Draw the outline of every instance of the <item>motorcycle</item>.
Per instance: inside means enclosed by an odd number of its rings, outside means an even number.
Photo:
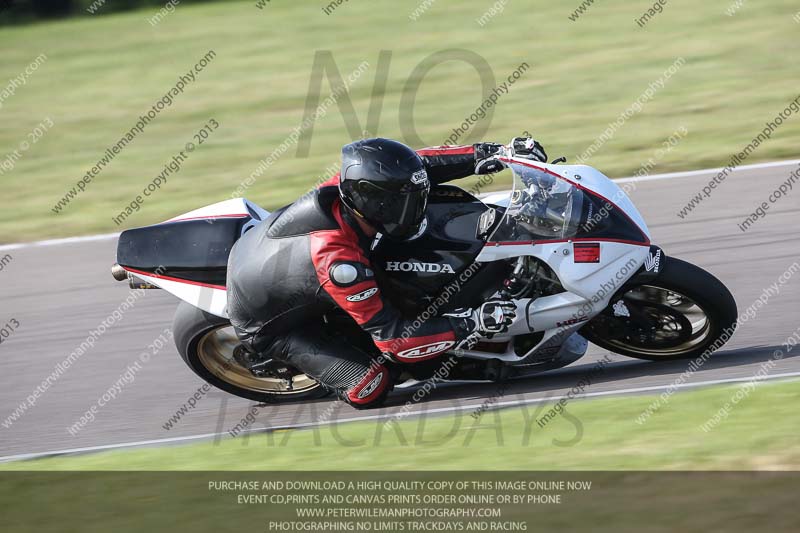
[[[621,187],[591,166],[562,164],[564,158],[549,164],[516,157],[510,146],[495,157],[513,173],[512,190],[479,198],[458,187],[444,184],[432,187],[425,219],[418,233],[402,243],[377,235],[369,255],[384,296],[406,316],[419,321],[460,308],[476,307],[492,297],[514,300],[518,315],[507,331],[465,347],[430,345],[417,348],[419,357],[451,348],[435,361],[404,365],[398,379],[499,380],[528,376],[569,365],[584,356],[589,341],[611,352],[635,358],[658,361],[698,357],[716,350],[727,340],[736,324],[737,308],[731,293],[716,277],[696,266],[668,255],[652,242],[644,219]],[[249,369],[237,363],[234,353],[240,344],[226,316],[226,275],[228,255],[239,236],[269,219],[271,213],[242,197],[210,205],[155,225],[123,231],[119,239],[113,276],[135,288],[161,288],[181,299],[172,328],[178,352],[189,367],[206,382],[235,395],[261,402],[311,399],[329,392],[311,377],[274,359]],[[329,327],[367,349],[376,350],[368,336],[343,312],[324,317]]]

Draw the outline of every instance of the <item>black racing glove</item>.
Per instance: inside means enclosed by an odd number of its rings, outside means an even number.
[[[539,142],[529,137],[517,137],[512,140],[512,146],[514,150],[514,154],[519,157],[533,160],[544,163],[547,163],[548,159],[546,152]]]
[[[505,147],[501,144],[484,142],[484,143],[473,144],[475,161],[475,175],[481,175],[495,173],[503,170],[504,166],[493,157]]]
[[[452,319],[458,319],[457,335],[465,339],[457,347],[457,349],[471,349],[481,337],[490,337],[496,334],[506,332],[516,317],[516,304],[509,300],[491,300],[474,309],[458,310],[452,313],[444,314]]]

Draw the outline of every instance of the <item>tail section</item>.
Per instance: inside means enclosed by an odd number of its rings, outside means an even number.
[[[127,230],[120,235],[117,251],[117,263],[125,271],[146,283],[163,289],[196,307],[218,316],[225,317],[227,261],[232,247],[242,234],[267,218],[269,212],[242,198],[217,203],[192,211],[155,225]]]

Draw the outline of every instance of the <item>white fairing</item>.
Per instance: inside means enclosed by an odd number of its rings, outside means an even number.
[[[568,292],[540,298],[534,301],[524,300],[518,302],[517,319],[504,339],[534,331],[546,333],[541,342],[526,355],[542,352],[544,347],[556,349],[586,322],[606,308],[617,289],[639,270],[649,253],[649,245],[589,238],[528,242],[488,242],[475,260],[483,262],[511,259],[523,256],[533,256],[548,264]],[[586,165],[550,165],[525,161],[526,165],[557,174],[572,184],[595,193],[620,209],[640,228],[649,241],[650,235],[642,217],[624,191],[601,173]],[[576,256],[576,247],[586,243],[599,246],[599,257],[596,262],[579,262]],[[490,194],[482,199],[487,204],[505,207],[510,205],[511,192]],[[506,354],[500,354],[499,358],[511,362],[522,360],[510,347]],[[474,357],[498,357],[498,355],[473,352]]]
[[[227,294],[225,289],[162,276],[152,276],[134,271],[135,276],[172,294],[180,299],[213,315],[228,318],[227,311]],[[268,217],[270,212],[243,198],[236,198],[209,205],[172,218],[164,222],[175,222],[183,220],[200,219],[207,219],[210,224],[216,219],[223,218],[247,218],[251,219],[242,227],[242,232],[257,224]]]
[[[509,245],[495,246],[488,243],[478,256],[477,261],[486,262],[528,255],[536,257],[547,263],[557,275],[563,286],[571,293],[587,300],[611,294],[637,271],[649,253],[649,247],[615,242],[598,241],[600,248],[600,259],[598,263],[575,263],[574,242],[568,241],[554,243]]]
[[[226,290],[213,288],[191,284],[179,281],[174,281],[162,278],[158,278],[136,273],[136,277],[140,278],[169,292],[180,299],[211,314],[225,318],[228,318],[226,309],[227,303],[227,295]]]
[[[207,218],[212,219],[217,217],[250,216],[249,210],[259,214],[262,220],[268,216],[269,212],[251,202],[243,198],[236,198],[205,206],[200,208],[177,216],[170,219],[164,222],[170,222],[191,219]]]
[[[586,322],[606,308],[617,289],[641,267],[649,253],[649,247],[609,242],[600,242],[600,263],[575,263],[571,242],[560,243],[501,246],[487,245],[478,256],[477,261],[492,261],[519,257],[525,255],[534,256],[546,262],[558,276],[567,292],[531,300],[518,300],[517,318],[505,336],[496,340],[506,340],[512,336],[542,331],[545,335],[540,343],[526,355],[541,355],[545,347],[556,349]],[[499,355],[474,352],[469,355],[482,358],[497,358],[510,362],[525,360],[509,348],[507,353]]]

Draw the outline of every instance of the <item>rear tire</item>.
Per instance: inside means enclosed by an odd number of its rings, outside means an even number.
[[[173,323],[173,330],[176,346],[182,359],[197,375],[210,384],[220,389],[240,397],[263,403],[274,403],[278,401],[299,401],[320,398],[329,393],[314,380],[298,373],[303,386],[294,391],[280,391],[277,378],[273,380],[258,378],[234,361],[226,356],[238,343],[228,320],[208,313],[185,302],[181,302],[176,311]]]
[[[634,287],[613,298],[609,307],[583,327],[580,332],[587,340],[607,350],[623,355],[646,360],[668,360],[696,358],[710,348],[714,351],[727,342],[735,329],[738,315],[735,301],[729,290],[715,277],[701,268],[676,258],[666,257],[662,271],[655,280],[639,287]],[[649,347],[646,341],[635,338],[635,333],[626,338],[621,332],[631,333],[633,320],[628,317],[615,315],[612,306],[622,299],[628,307],[636,306],[641,315],[658,316],[665,322],[672,326],[672,330],[665,329],[666,333],[675,336],[671,346],[668,338],[660,337],[661,347],[654,341]],[[659,296],[661,301],[644,299],[648,294]],[[696,320],[698,316],[704,316],[705,321]]]

